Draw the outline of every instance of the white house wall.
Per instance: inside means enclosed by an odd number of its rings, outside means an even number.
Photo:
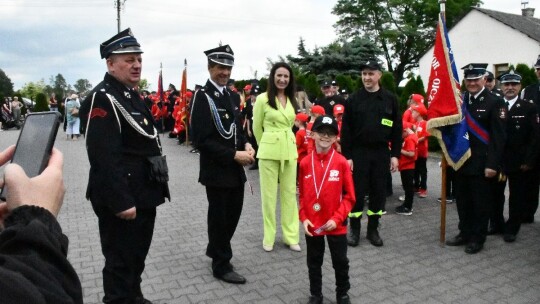
[[[453,51],[457,69],[459,70],[459,79],[461,82],[463,75],[460,68],[471,62],[480,63],[488,63],[488,70],[494,72],[494,64],[503,64],[507,63],[511,64],[524,63],[533,66],[540,52],[540,42],[539,42],[504,24],[476,10],[473,10],[468,14],[449,31],[449,38]],[[427,91],[430,69],[430,64],[433,57],[433,47],[419,60],[419,71],[425,87]]]

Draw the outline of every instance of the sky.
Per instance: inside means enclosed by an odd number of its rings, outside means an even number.
[[[151,89],[155,91],[161,64],[165,88],[170,82],[179,88],[185,59],[187,60],[188,88],[193,88],[195,84],[204,84],[208,76],[204,51],[216,47],[221,43],[230,45],[235,54],[235,64],[231,78],[243,79],[260,78],[268,74],[268,58],[276,62],[280,56],[296,55],[300,37],[302,37],[308,50],[331,43],[337,38],[334,27],[337,17],[330,12],[338,0],[230,0],[223,2],[212,0],[122,0],[121,29],[130,28],[144,50],[142,77],[148,80]],[[117,12],[115,6],[116,0],[0,0],[0,67],[14,83],[14,89],[19,90],[25,83],[43,80],[48,84],[51,77],[61,73],[71,86],[79,79],[88,79],[94,87],[102,80],[106,70],[105,61],[99,58],[99,44],[117,33]],[[484,0],[481,7],[509,13],[521,14],[521,3],[526,0]],[[540,0],[529,0],[529,7],[536,8],[535,17],[540,16]]]

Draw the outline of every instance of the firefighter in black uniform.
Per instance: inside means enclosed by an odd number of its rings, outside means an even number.
[[[389,91],[381,87],[379,81],[382,75],[381,66],[373,59],[361,65],[363,88],[350,96],[348,101],[345,105],[341,134],[342,153],[349,161],[353,174],[356,196],[359,198],[349,215],[350,227],[348,242],[349,246],[357,246],[359,242],[360,228],[360,222],[364,207],[364,196],[369,193],[368,223],[367,236],[373,246],[382,246],[383,242],[378,233],[379,220],[382,214],[386,197],[386,184],[389,170],[395,172],[398,168],[398,160],[402,143],[402,124],[396,97]]]
[[[165,202],[165,197],[170,198],[167,180],[166,164],[163,157],[157,131],[151,114],[138,93],[133,88],[137,86],[140,80],[142,51],[138,42],[128,28],[100,45],[101,58],[105,58],[108,70],[102,82],[95,87],[82,104],[80,114],[86,130],[86,143],[90,166],[89,181],[86,196],[91,202],[98,219],[102,250],[105,257],[105,265],[103,271],[104,303],[152,303],[143,297],[140,287],[141,275],[144,270],[146,257],[152,240],[157,206]]]
[[[469,64],[463,68],[466,87],[467,91],[464,96],[464,102],[471,119],[467,119],[469,131],[468,135],[471,153],[470,157],[456,173],[456,195],[460,234],[445,243],[449,246],[455,246],[466,245],[465,252],[471,254],[479,252],[483,247],[487,233],[487,229],[493,195],[493,190],[496,184],[498,173],[500,174],[502,156],[506,139],[506,124],[507,110],[503,100],[497,97],[485,88],[485,77],[487,64]]]
[[[491,92],[498,97],[503,98],[503,94],[502,90],[497,87],[495,78],[493,73],[487,70],[486,83],[485,87]]]
[[[333,116],[333,109],[336,104],[340,104],[344,105],[345,101],[342,96],[335,94],[335,92],[330,81],[323,81],[321,85],[321,90],[324,95],[322,98],[315,100],[313,104],[322,106],[325,110],[326,115]]]
[[[508,106],[507,139],[503,161],[503,167],[508,177],[510,195],[509,200],[509,218],[505,225],[504,238],[506,242],[514,242],[518,233],[523,219],[526,214],[526,197],[527,193],[531,192],[531,188],[535,186],[534,170],[540,151],[540,124],[536,107],[532,102],[524,100],[518,97],[521,87],[521,76],[512,70],[511,71],[499,77],[505,102]]]
[[[535,182],[535,186],[530,189],[526,198],[527,202],[528,202],[526,207],[527,211],[523,220],[523,223],[534,223],[534,216],[538,208],[539,204],[540,182],[540,155],[536,162],[536,165],[533,169],[534,173],[533,178]],[[540,54],[534,66],[538,80],[538,82],[530,85],[525,88],[521,93],[521,98],[527,101],[531,101],[537,106],[537,111],[540,115]]]
[[[210,78],[204,87],[195,93],[191,110],[192,139],[194,147],[200,151],[200,167],[199,182],[206,187],[207,198],[209,203],[207,220],[208,224],[208,243],[206,255],[212,259],[212,269],[214,277],[229,283],[238,284],[244,284],[246,279],[234,271],[233,267],[230,262],[232,255],[231,241],[239,220],[243,205],[244,194],[245,172],[243,167],[254,162],[255,151],[243,135],[240,119],[240,96],[226,88],[234,63],[234,53],[228,44],[206,51]]]

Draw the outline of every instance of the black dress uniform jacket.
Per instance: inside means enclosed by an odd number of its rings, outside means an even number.
[[[314,101],[314,105],[318,105],[322,106],[325,110],[326,115],[332,116],[333,118],[333,109],[336,104],[340,104],[343,105],[345,104],[345,100],[342,96],[338,95],[334,95],[330,97],[324,97],[320,99]]]
[[[540,112],[540,81],[538,82],[530,85],[523,89],[521,98],[527,101],[531,101],[537,106],[537,110],[539,114]]]
[[[206,85],[200,90],[195,93],[192,104],[191,120],[192,130],[192,140],[194,145],[200,152],[200,169],[199,182],[205,186],[218,187],[237,187],[243,185],[246,180],[244,169],[234,158],[236,151],[245,150],[246,140],[242,133],[242,126],[240,120],[240,100],[239,95],[225,88],[224,94],[220,93],[214,85],[208,80]],[[213,121],[209,103],[207,96],[213,100],[217,108],[218,118],[221,122],[225,130],[229,130],[232,123],[236,122],[236,128],[235,133],[228,139],[223,138],[216,128],[215,122]]]
[[[61,228],[53,215],[43,208],[34,206],[22,206],[15,209],[5,221],[5,229],[0,236],[0,302],[6,304],[30,303],[35,304],[56,303],[60,304],[67,303],[83,303],[81,283],[74,269],[67,259],[68,239],[62,232]]]
[[[465,101],[467,109],[471,116],[486,130],[489,135],[489,141],[487,145],[485,144],[473,134],[469,133],[469,141],[471,152],[471,156],[458,171],[462,174],[471,175],[484,175],[485,169],[489,168],[497,171],[501,171],[502,159],[506,138],[506,128],[507,110],[504,101],[490,92],[489,90],[484,88],[480,94],[476,99],[467,92],[465,97]]]
[[[116,213],[126,210],[132,207],[143,208],[153,208],[163,203],[166,197],[170,199],[169,189],[167,183],[158,183],[149,179],[150,167],[147,157],[160,155],[161,151],[158,145],[159,138],[151,139],[140,134],[130,125],[118,109],[114,109],[106,93],[112,95],[127,111],[144,131],[149,134],[153,134],[154,120],[149,110],[141,99],[139,93],[129,89],[114,78],[110,74],[106,73],[103,81],[90,93],[81,106],[80,112],[82,124],[86,128],[87,119],[90,119],[86,137],[87,151],[91,167],[86,197],[94,204],[107,207]],[[92,111],[90,109],[94,93],[95,93]]]
[[[526,101],[522,99],[518,98],[512,107],[508,110],[507,129],[507,133],[508,137],[504,155],[504,170],[508,173],[521,171],[521,165],[526,165],[530,168],[534,168],[540,152],[540,128],[536,106],[530,101]]]
[[[374,93],[370,93],[362,88],[357,92],[350,96],[345,105],[341,134],[342,153],[348,159],[352,159],[355,147],[360,146],[368,147],[373,146],[377,147],[386,146],[391,142],[391,157],[395,157],[399,158],[401,152],[402,140],[402,123],[397,100],[395,95],[383,88]],[[390,126],[387,122],[391,122]]]

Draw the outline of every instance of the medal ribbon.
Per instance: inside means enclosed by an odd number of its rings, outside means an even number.
[[[329,168],[335,152],[335,150],[333,150],[325,170],[320,186],[317,188],[315,172],[314,163],[314,156],[315,152],[312,153],[312,169],[313,175],[312,173],[313,178],[314,186],[316,194],[316,202],[318,202],[321,190],[327,175],[328,171]]]

